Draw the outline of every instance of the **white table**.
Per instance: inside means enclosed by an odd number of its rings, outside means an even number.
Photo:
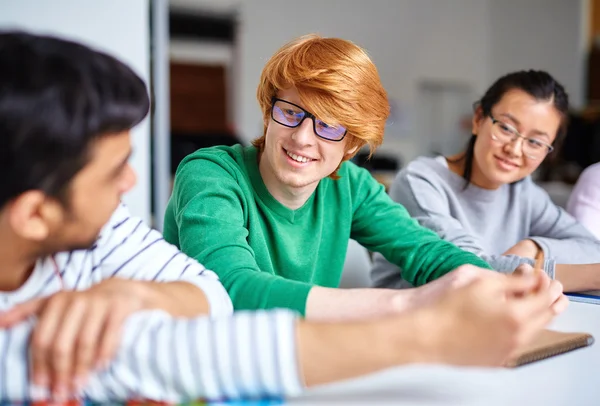
[[[361,378],[312,389],[303,396],[290,402],[294,405],[313,405],[350,404],[379,405],[383,404],[404,405],[525,405],[529,406],[582,405],[600,405],[600,305],[571,302],[569,308],[555,320],[550,327],[557,330],[588,332],[595,336],[597,342],[591,346],[515,369],[463,368],[441,366],[416,366],[396,368]]]

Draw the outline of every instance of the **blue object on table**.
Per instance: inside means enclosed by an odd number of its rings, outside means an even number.
[[[229,401],[220,401],[211,402],[199,401],[185,402],[177,404],[173,404],[160,402],[144,401],[112,402],[101,403],[86,401],[88,400],[73,400],[62,403],[54,403],[63,406],[271,406],[282,405],[285,403],[283,399],[265,399],[263,400],[249,400],[245,401],[241,400],[237,401],[233,400]],[[40,401],[42,402],[30,402],[26,401],[22,402],[18,402],[4,401],[0,400],[0,406],[43,406],[50,405],[50,402]]]
[[[568,293],[566,294],[570,301],[579,302],[594,304],[600,304],[600,291],[594,291],[574,293]]]

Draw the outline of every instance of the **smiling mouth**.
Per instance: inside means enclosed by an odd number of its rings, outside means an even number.
[[[520,166],[516,164],[501,157],[497,156],[494,157],[503,163],[509,166],[517,168]]]
[[[316,160],[314,159],[293,153],[283,148],[287,156],[293,160],[299,163],[306,163],[311,162]]]

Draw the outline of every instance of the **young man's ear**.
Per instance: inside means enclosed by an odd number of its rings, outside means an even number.
[[[346,153],[346,155],[353,155],[357,152],[358,148],[358,146],[354,146],[353,148],[349,149]]]
[[[43,192],[34,190],[23,193],[7,205],[9,223],[14,232],[24,239],[36,241],[41,241],[48,237],[50,230],[50,222],[54,221],[58,215],[58,203],[49,200]]]

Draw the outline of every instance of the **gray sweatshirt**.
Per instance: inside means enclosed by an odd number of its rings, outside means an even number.
[[[450,171],[444,157],[431,158],[421,157],[412,162],[398,174],[390,189],[390,196],[405,207],[412,217],[416,218],[420,224],[438,233],[440,237],[467,251],[477,254],[495,269],[506,273],[513,272],[518,265],[525,263],[534,264],[533,259],[501,254],[523,239],[531,239],[540,246],[546,259],[544,266],[546,273],[553,278],[555,263],[575,264],[600,262],[600,242],[570,215],[552,202],[548,194],[528,177],[519,182],[504,185],[495,190],[486,190],[473,185],[464,190],[465,179]],[[398,288],[410,287],[409,283],[401,279],[401,269],[388,262],[379,254],[375,254],[371,275],[374,286]]]

